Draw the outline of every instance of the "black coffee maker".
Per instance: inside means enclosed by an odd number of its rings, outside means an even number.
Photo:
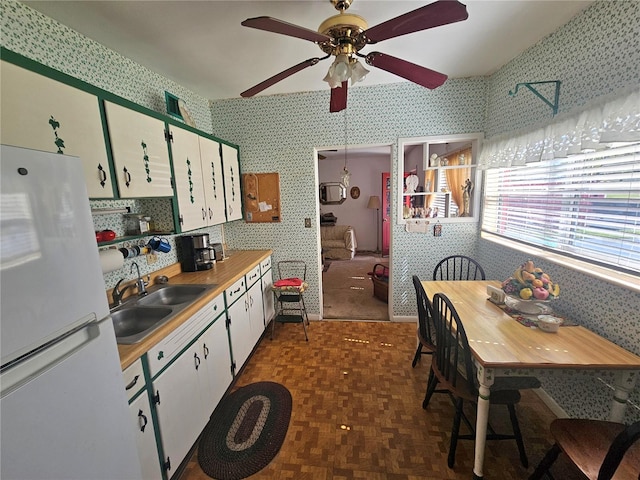
[[[182,271],[189,272],[199,271],[211,269],[215,263],[215,252],[213,247],[209,242],[209,235],[205,233],[202,234],[188,235],[181,236],[181,261]]]

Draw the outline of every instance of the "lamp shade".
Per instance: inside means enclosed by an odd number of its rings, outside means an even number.
[[[370,196],[368,201],[367,208],[370,209],[379,209],[381,206],[380,197],[378,196]]]

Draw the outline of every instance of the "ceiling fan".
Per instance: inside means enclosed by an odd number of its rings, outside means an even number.
[[[247,19],[240,24],[245,26],[302,39],[316,43],[327,56],[310,58],[279,73],[241,93],[241,97],[251,97],[280,81],[304,69],[332,56],[336,57],[324,79],[331,86],[330,112],[337,112],[345,109],[347,101],[347,89],[349,78],[352,84],[363,79],[369,71],[359,63],[356,57],[364,58],[368,65],[377,67],[430,89],[437,88],[446,81],[447,75],[377,51],[365,55],[358,52],[367,45],[403,35],[465,20],[468,16],[465,5],[455,0],[440,0],[394,18],[370,28],[365,19],[358,15],[346,13],[353,0],[329,0],[340,13],[325,20],[316,31],[270,17],[264,16]]]

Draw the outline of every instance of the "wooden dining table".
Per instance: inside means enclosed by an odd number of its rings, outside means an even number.
[[[640,357],[632,353],[580,325],[561,327],[557,333],[550,333],[523,325],[497,305],[488,300],[487,285],[500,288],[500,281],[421,281],[425,291],[431,300],[436,293],[444,293],[453,303],[465,328],[477,373],[479,388],[475,436],[475,456],[473,474],[473,479],[482,479],[491,387],[496,376],[522,375],[522,370],[526,370],[555,369],[562,370],[579,369],[615,371],[615,392],[612,399],[609,420],[619,422],[623,421],[627,401],[640,375]]]

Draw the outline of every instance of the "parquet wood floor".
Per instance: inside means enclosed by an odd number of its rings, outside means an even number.
[[[473,464],[473,442],[461,440],[458,444],[455,468],[448,469],[447,458],[454,407],[446,394],[435,394],[427,411],[422,406],[431,357],[424,356],[415,368],[411,368],[416,342],[416,325],[411,323],[334,321],[310,322],[309,342],[305,342],[301,324],[276,325],[274,340],[263,337],[238,379],[234,388],[258,381],[278,381],[290,390],[293,398],[292,416],[284,444],[273,461],[251,479],[375,480],[452,479],[471,479]],[[555,417],[533,392],[524,391],[518,412],[530,465],[528,470],[521,466],[515,441],[490,441],[486,447],[485,479],[526,479],[551,445],[549,425]],[[507,411],[498,405],[491,408],[491,424],[499,431],[510,428]],[[209,480],[200,468],[194,453],[180,480]],[[554,468],[556,479],[580,478],[560,458]],[[474,414],[471,408],[467,414],[474,423]]]

